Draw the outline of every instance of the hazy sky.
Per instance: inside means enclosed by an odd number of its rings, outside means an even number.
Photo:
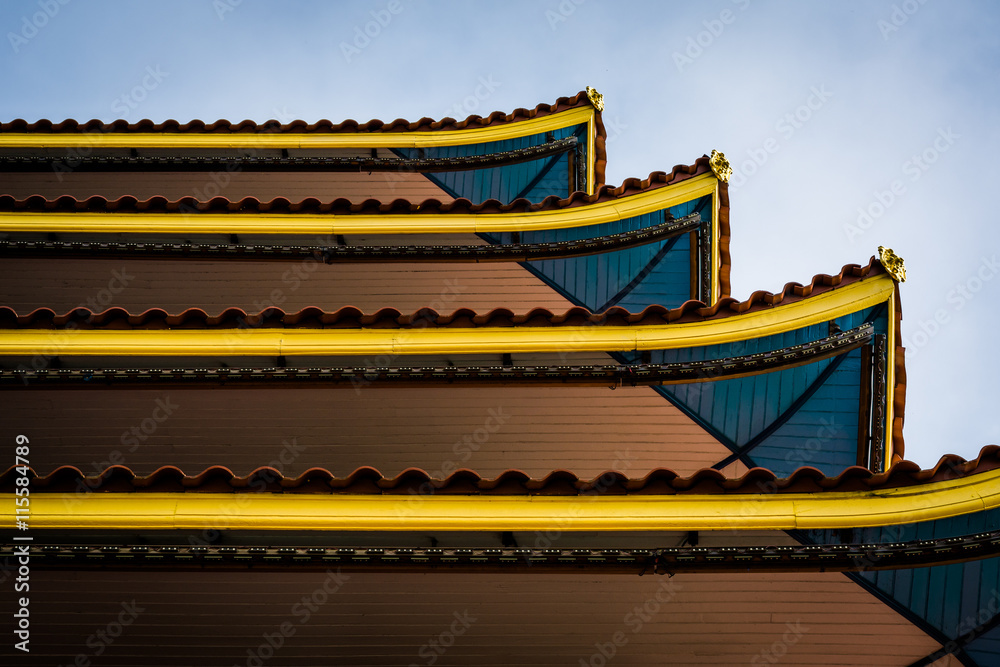
[[[589,0],[483,2],[411,0],[352,2],[236,0],[105,1],[93,0],[4,0],[0,5],[0,119],[181,120],[357,120],[482,115],[550,102],[592,85],[605,95],[610,184],[693,161],[714,148],[724,151],[737,169],[731,187],[734,297],[744,298],[757,289],[777,291],[787,282],[808,282],[815,273],[837,273],[845,263],[866,263],[880,245],[892,246],[906,261],[908,280],[902,287],[908,379],[906,422],[907,457],[927,467],[945,452],[974,457],[983,445],[1000,442],[995,331],[1000,327],[1000,224],[990,199],[998,188],[996,160],[1000,149],[1000,2],[943,0],[792,2],[749,0],[626,3]]]

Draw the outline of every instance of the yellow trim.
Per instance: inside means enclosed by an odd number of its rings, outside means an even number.
[[[56,148],[85,146],[95,148],[290,148],[313,149],[353,148],[432,147],[482,143],[507,140],[592,122],[596,113],[593,107],[587,106],[527,120],[507,122],[482,128],[440,131],[334,133],[210,133],[206,134],[190,133],[10,133],[0,134],[0,148]]]
[[[0,232],[90,233],[336,234],[465,233],[547,230],[593,225],[621,220],[671,207],[711,193],[717,188],[717,180],[710,172],[673,184],[630,196],[586,206],[512,214],[358,214],[336,215],[328,214],[208,213],[204,214],[67,212],[61,213],[34,213],[0,212]]]
[[[711,280],[711,300],[709,305],[714,304],[721,296],[721,288],[719,270],[721,265],[720,260],[721,252],[720,243],[721,241],[719,229],[719,214],[721,204],[718,189],[718,183],[716,183],[716,187],[713,193],[712,245]]]
[[[887,469],[892,464],[893,444],[892,440],[893,434],[894,403],[895,387],[895,352],[896,342],[895,338],[896,316],[895,291],[899,285],[894,283],[893,294],[888,298],[887,347],[886,388],[885,394],[886,398],[885,414],[886,418],[884,452],[884,464]]]
[[[364,495],[161,493],[32,494],[29,524],[32,530],[59,529],[127,530],[200,529],[407,531],[441,530],[478,531],[559,529],[565,531],[625,530],[642,531],[831,529],[871,527],[929,521],[1000,507],[1000,469],[954,480],[876,491],[775,494],[628,496],[464,496]],[[15,515],[15,494],[1,494],[3,529],[14,529]]]
[[[450,354],[659,350],[721,344],[778,334],[827,321],[881,303],[892,296],[895,283],[886,273],[776,308],[712,320],[675,324],[636,326],[581,326],[379,329],[251,329],[99,330],[0,330],[0,355],[201,356],[224,354],[240,356],[319,355],[377,355]]]
[[[595,120],[596,116],[592,115],[587,124],[587,177],[586,190],[587,194],[593,194],[596,186],[595,180],[596,150],[596,124]]]

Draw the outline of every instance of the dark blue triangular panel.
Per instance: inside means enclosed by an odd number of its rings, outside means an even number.
[[[952,641],[974,631],[989,629],[993,624],[1000,607],[1000,558],[995,558],[938,566],[879,571],[864,571],[848,575],[869,584],[882,596],[904,609],[915,618]],[[1000,508],[940,520],[895,526],[851,530],[846,536],[841,530],[804,531],[800,535],[809,542],[832,544],[844,542],[861,543],[887,543],[955,537],[1000,529]],[[1000,631],[991,629],[972,640],[965,650],[982,667],[1000,666]]]
[[[688,234],[674,238],[622,250],[583,257],[526,262],[521,264],[575,304],[598,312],[616,304],[637,313],[652,304],[674,307],[688,300],[690,295],[690,262]],[[523,243],[544,243],[584,239],[642,229],[663,223],[665,214],[663,210],[619,221],[573,228],[525,232],[520,237]],[[667,209],[676,219],[698,211],[706,220],[711,211],[711,197],[705,197]],[[509,233],[486,236],[492,242],[509,243],[513,240]]]
[[[566,197],[571,195],[568,152],[557,155],[498,167],[460,171],[423,174],[430,180],[456,198],[466,198],[477,204],[492,198],[506,204],[522,196],[536,203],[548,196]],[[586,125],[579,125],[554,131],[501,141],[470,145],[424,148],[398,148],[393,150],[399,155],[408,158],[426,157],[430,159],[484,155],[504,152],[536,146],[575,135],[585,137]]]
[[[860,368],[861,350],[855,350],[833,358],[778,371],[740,378],[712,380],[694,383],[667,385],[654,388],[735,453],[746,447],[742,456],[747,464],[767,467],[780,476],[787,476],[800,466],[809,465],[833,476],[856,463],[861,379]],[[826,322],[780,334],[743,341],[693,348],[654,351],[649,355],[652,364],[723,359],[772,351],[818,340],[830,334],[830,322]],[[871,322],[876,333],[885,333],[886,319],[884,306],[877,306],[836,318],[834,322],[843,332]],[[641,356],[636,353],[614,355],[623,363],[637,363]]]
[[[780,476],[787,476],[804,465],[814,467],[831,476],[835,476],[848,467],[856,464],[858,445],[858,428],[861,351],[856,350],[846,355],[830,376],[802,406],[780,427],[751,451],[749,455],[757,466],[768,468]]]
[[[972,641],[965,648],[965,652],[977,662],[981,666],[991,666],[1000,665],[1000,627],[995,627]]]
[[[831,362],[831,359],[818,362],[780,371],[739,378],[715,381],[661,386],[657,390],[683,405],[701,422],[709,425],[735,447],[744,446],[790,408]],[[757,352],[752,349],[747,353]]]

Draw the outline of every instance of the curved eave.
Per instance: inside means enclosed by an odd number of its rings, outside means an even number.
[[[94,148],[332,148],[433,147],[483,143],[523,137],[595,121],[599,114],[593,106],[588,104],[526,119],[507,116],[502,121],[476,127],[467,120],[454,125],[466,125],[457,129],[423,129],[419,130],[397,129],[395,125],[388,131],[335,131],[323,132],[269,131],[265,128],[254,132],[138,131],[115,131],[113,127],[81,132],[60,131],[0,132],[0,148],[60,148],[84,145]]]
[[[649,325],[477,327],[386,329],[169,329],[165,330],[17,329],[0,330],[0,355],[48,355],[195,356],[225,354],[237,356],[326,355],[403,355],[432,354],[604,352],[671,349],[729,343],[773,335],[824,322],[893,299],[896,285],[889,275],[882,273],[773,308],[691,322]]]
[[[874,491],[780,494],[684,495],[650,496],[395,496],[169,493],[31,494],[31,530],[70,529],[145,530],[223,528],[227,529],[393,531],[434,530],[476,531],[560,529],[566,531],[619,530],[650,531],[828,529],[874,527],[941,519],[1000,507],[1000,469],[947,481]],[[15,528],[15,494],[3,494],[2,529]]]
[[[631,195],[590,204],[514,213],[471,213],[465,212],[316,214],[312,213],[165,213],[161,212],[127,213],[82,211],[78,212],[0,212],[0,232],[84,233],[219,234],[394,234],[522,232],[579,227],[618,221],[668,208],[702,196],[715,194],[720,183],[712,173],[703,174]]]
[[[590,103],[526,119],[516,118],[512,115],[482,126],[470,126],[472,118],[457,124],[459,129],[432,129],[354,132],[346,131],[322,132],[269,131],[247,132],[148,132],[134,131],[124,132],[101,130],[86,132],[0,132],[0,149],[38,148],[43,149],[85,147],[92,149],[130,148],[135,149],[163,148],[168,149],[334,149],[427,148],[480,144],[520,138],[583,124],[587,124],[587,176],[588,192],[592,192],[596,183],[604,183],[604,130],[599,113]]]

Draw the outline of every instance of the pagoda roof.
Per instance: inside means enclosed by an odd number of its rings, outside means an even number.
[[[10,275],[37,257],[69,259],[33,264],[47,281],[43,298],[0,305],[0,384],[32,437],[32,462],[0,472],[0,494],[12,497],[22,476],[30,479],[32,552],[43,571],[32,594],[46,614],[64,598],[117,603],[121,588],[175,601],[177,594],[232,607],[279,609],[274,590],[296,590],[288,575],[341,568],[390,596],[408,634],[422,622],[429,570],[454,570],[433,595],[450,608],[482,588],[467,575],[502,576],[525,590],[511,607],[523,621],[523,600],[615,588],[600,605],[572,605],[583,622],[643,592],[636,583],[599,575],[665,573],[690,588],[658,647],[731,625],[747,633],[728,643],[699,635],[697,645],[742,646],[763,626],[729,618],[735,608],[764,610],[771,619],[806,608],[815,635],[845,655],[926,656],[912,664],[927,664],[976,641],[961,623],[1000,578],[1000,446],[985,447],[973,462],[947,455],[929,470],[904,459],[902,428],[906,386],[897,272],[890,255],[739,301],[730,297],[729,196],[722,154],[611,187],[604,185],[606,158],[601,98],[590,90],[552,103],[483,117],[333,123],[16,121],[0,124],[0,171],[13,175],[0,203],[0,254],[11,257]],[[212,287],[245,279],[260,266],[210,262],[215,282],[166,302],[169,280],[196,264],[159,263],[165,281],[143,300],[87,301],[88,309],[58,282],[68,274],[101,287],[112,258],[137,266],[194,258],[307,260],[331,275],[362,261],[352,291],[301,293],[282,310]],[[140,448],[105,452],[119,424],[160,422],[143,399],[175,387],[186,409]],[[525,275],[458,298],[432,300],[457,262],[509,262],[467,269],[485,282],[516,270]],[[468,463],[449,433],[486,433],[493,404],[525,412]],[[226,197],[189,196],[185,178],[220,168],[253,172]],[[31,189],[60,166],[57,148],[93,148],[67,182]],[[311,454],[288,463],[269,437],[302,426]],[[394,181],[364,190],[392,169],[423,180],[399,198]],[[360,304],[368,281],[411,289],[410,301],[387,301],[388,286]],[[334,606],[363,619],[370,589]],[[99,190],[104,173],[132,172],[113,188]],[[204,659],[222,650],[208,643],[187,649]],[[522,300],[538,287],[555,295],[545,302]],[[0,544],[0,558],[15,558],[14,537]],[[627,445],[642,442],[639,463],[629,464]],[[374,263],[417,261],[398,273]],[[296,245],[308,235],[324,234],[319,246]],[[222,627],[231,615],[220,612],[205,627]],[[880,638],[853,648],[858,632]],[[260,189],[276,173],[282,188]],[[2,517],[13,536],[13,506]],[[380,384],[361,400],[358,386]],[[300,188],[295,178],[316,171]]]
[[[728,447],[733,454],[716,465],[721,468],[738,459],[750,466],[758,465],[749,453],[782,457],[804,424],[787,424],[822,386],[829,386],[814,401],[838,400],[837,415],[865,430],[867,410],[876,409],[876,470],[903,455],[902,418],[905,405],[905,371],[898,345],[899,313],[895,280],[874,257],[866,266],[846,265],[837,275],[816,275],[808,285],[788,284],[778,295],[759,291],[743,302],[728,298],[708,307],[692,300],[675,309],[651,305],[638,314],[616,307],[599,314],[575,307],[559,315],[539,308],[520,315],[506,308],[483,313],[461,308],[448,315],[427,308],[405,316],[397,309],[382,309],[371,315],[350,307],[331,312],[312,307],[288,314],[274,308],[252,316],[242,309],[228,309],[217,316],[195,308],[174,315],[157,308],[133,315],[120,307],[97,313],[81,307],[61,314],[42,308],[20,316],[11,308],[0,309],[0,352],[11,360],[0,372],[0,384],[9,388],[29,383],[33,386],[156,383],[195,387],[210,382],[232,387],[279,382],[337,384],[401,383],[446,385],[476,383],[529,384],[650,385]],[[859,379],[865,374],[861,345],[879,342],[888,336],[887,367],[879,361],[875,390],[865,389]],[[831,443],[829,469],[847,466],[864,456],[860,439],[844,431]],[[36,370],[10,365],[42,349],[63,359],[61,368]],[[746,395],[759,397],[752,422],[727,418]],[[358,355],[392,355],[385,369],[357,363]],[[496,354],[536,355],[496,365]],[[610,353],[617,363],[578,356]],[[712,385],[709,389],[693,388],[692,382]],[[779,469],[786,474],[791,471],[787,461]],[[813,414],[807,422],[821,429]]]
[[[531,109],[519,108],[507,113],[496,111],[487,116],[472,115],[461,120],[448,117],[438,120],[426,117],[413,121],[399,119],[388,121],[373,119],[363,123],[350,119],[336,123],[325,119],[312,123],[302,120],[295,120],[285,123],[275,120],[258,123],[250,120],[234,121],[223,119],[208,123],[202,120],[194,120],[184,123],[171,119],[160,123],[145,119],[130,124],[122,119],[108,123],[95,119],[84,121],[67,119],[57,123],[46,119],[31,122],[21,119],[0,123],[0,133],[7,135],[26,134],[76,134],[89,133],[112,134],[171,134],[250,134],[255,133],[286,134],[399,133],[462,130],[492,127],[543,118],[577,109],[594,109],[594,104],[585,90],[570,97],[559,97],[554,104],[541,103]],[[17,140],[0,140],[0,147],[21,143]]]

